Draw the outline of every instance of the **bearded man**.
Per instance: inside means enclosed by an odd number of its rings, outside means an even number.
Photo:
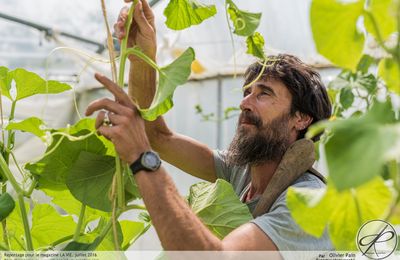
[[[331,106],[325,89],[317,72],[293,56],[283,54],[269,57],[265,69],[262,63],[256,62],[245,72],[244,93],[240,106],[241,112],[235,137],[226,151],[214,151],[193,139],[178,134],[169,129],[161,116],[153,122],[144,122],[132,102],[131,97],[138,101],[140,107],[149,107],[155,92],[156,79],[155,70],[136,57],[130,57],[131,65],[129,97],[109,79],[101,75],[96,75],[97,80],[113,93],[116,100],[103,99],[92,102],[85,113],[89,115],[98,110],[107,110],[112,113],[100,112],[97,117],[96,127],[99,133],[112,140],[121,159],[130,165],[141,194],[164,249],[173,250],[331,250],[332,246],[326,232],[319,238],[308,235],[295,223],[286,205],[286,190],[277,198],[268,211],[231,232],[222,240],[211,233],[177,192],[176,188],[170,177],[162,166],[157,154],[153,150],[158,152],[162,159],[190,174],[213,183],[218,177],[229,181],[241,199],[252,211],[269,183],[289,146],[303,137],[310,125],[330,116]],[[140,46],[154,61],[156,54],[154,16],[147,2],[142,0],[135,9],[133,30],[128,35],[130,44]],[[321,188],[325,185],[318,177],[306,172],[291,185],[295,187]],[[115,26],[117,36],[121,39],[125,36],[124,27],[128,12],[122,9],[119,20]],[[105,118],[111,125],[103,124]],[[261,78],[255,80],[261,74]]]

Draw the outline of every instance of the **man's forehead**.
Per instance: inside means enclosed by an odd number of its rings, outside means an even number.
[[[267,77],[269,78],[261,78],[249,85],[248,86],[250,89],[255,87],[263,89],[267,88],[268,89],[272,90],[276,96],[288,97],[291,98],[291,95],[287,87],[284,83],[279,80],[273,78]],[[246,88],[242,89],[246,91]]]

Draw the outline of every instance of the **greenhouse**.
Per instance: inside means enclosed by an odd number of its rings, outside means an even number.
[[[207,251],[269,252],[252,255],[253,259],[280,256],[267,254],[277,250],[284,259],[294,259],[297,250],[305,252],[305,259],[355,259],[359,257],[396,259],[400,254],[400,3],[396,0],[224,0],[154,0],[114,1],[0,0],[0,71],[2,135],[0,139],[2,191],[0,197],[0,215],[2,223],[0,246],[3,256],[15,259],[79,259],[112,259],[93,252],[153,252],[143,257],[155,260],[162,251]],[[132,28],[131,36],[118,39],[118,29]],[[155,157],[147,160],[160,160],[161,165],[146,166],[146,155]],[[280,117],[281,102],[287,102],[290,111]],[[127,17],[117,20],[123,6]],[[32,257],[17,252],[41,252]],[[73,255],[61,253],[66,251],[85,252]],[[212,255],[208,258],[221,259],[222,255]],[[129,96],[118,91],[120,86]]]

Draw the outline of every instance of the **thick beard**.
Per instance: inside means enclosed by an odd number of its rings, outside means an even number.
[[[268,162],[279,162],[290,145],[289,142],[289,131],[288,124],[290,116],[289,114],[285,114],[282,116],[275,119],[267,125],[262,126],[257,124],[257,119],[261,122],[260,120],[252,115],[249,117],[255,119],[254,125],[257,129],[245,129],[247,128],[239,125],[236,133],[227,151],[226,158],[226,163],[230,166],[237,166],[241,167],[246,165],[255,166]],[[256,130],[256,133],[251,133]]]

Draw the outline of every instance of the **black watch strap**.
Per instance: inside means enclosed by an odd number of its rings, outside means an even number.
[[[145,168],[142,164],[141,161],[143,154],[141,154],[138,160],[137,160],[130,165],[130,168],[133,174],[135,174],[140,171],[143,170],[145,170]]]
[[[142,170],[150,172],[158,170],[161,164],[161,161],[158,154],[152,151],[148,151],[143,153],[142,153],[137,160],[130,165],[130,168],[133,174],[135,174],[140,171]]]

